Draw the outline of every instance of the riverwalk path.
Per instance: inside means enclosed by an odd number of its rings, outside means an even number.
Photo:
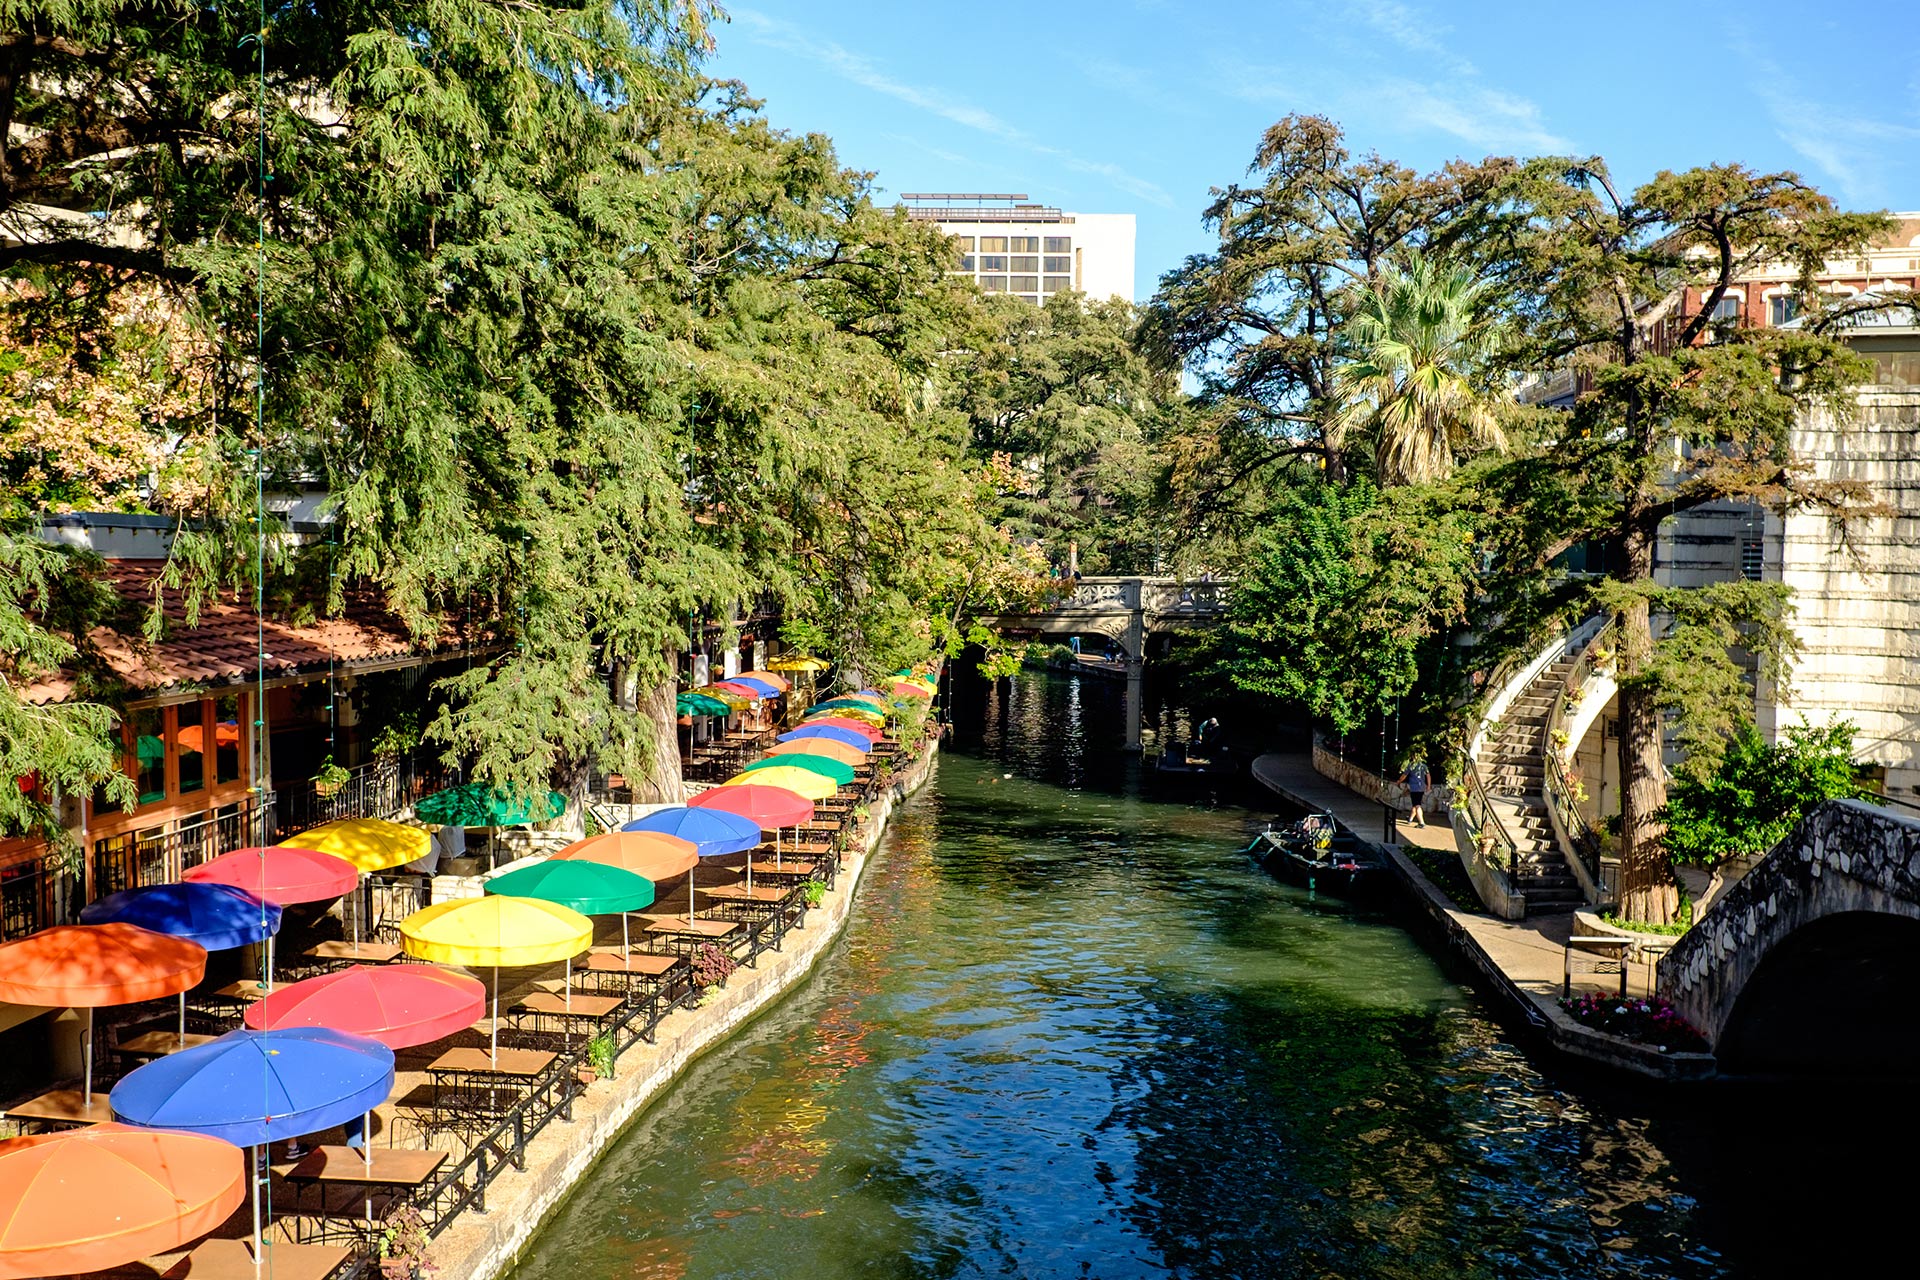
[[[1416,900],[1446,938],[1486,978],[1496,997],[1561,1051],[1639,1073],[1667,1079],[1695,1078],[1712,1072],[1712,1057],[1704,1054],[1660,1054],[1645,1046],[1602,1034],[1574,1022],[1558,1005],[1563,988],[1566,947],[1575,917],[1562,912],[1512,921],[1459,908],[1403,854],[1401,845],[1416,845],[1452,856],[1459,854],[1452,827],[1435,822],[1423,827],[1397,822],[1398,843],[1384,842],[1385,822],[1381,804],[1320,774],[1306,753],[1271,753],[1258,757],[1252,766],[1255,779],[1293,805],[1331,813],[1345,827],[1389,857]],[[1629,994],[1647,994],[1653,990],[1653,967],[1630,961],[1627,974]],[[1599,989],[1596,980],[1576,980],[1576,988]]]

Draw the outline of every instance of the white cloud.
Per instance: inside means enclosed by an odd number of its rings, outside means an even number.
[[[1354,7],[1361,19],[1370,27],[1407,51],[1432,57],[1444,64],[1444,69],[1454,76],[1469,77],[1477,75],[1477,70],[1471,62],[1454,54],[1439,38],[1451,29],[1438,25],[1429,17],[1396,0],[1357,0]]]
[[[1489,152],[1556,153],[1571,150],[1571,143],[1546,128],[1537,105],[1524,98],[1476,85],[1430,84],[1404,80],[1377,85],[1373,91],[1381,104],[1398,114],[1403,121],[1452,135]]]
[[[1754,77],[1760,99],[1779,138],[1833,182],[1848,201],[1859,204],[1874,203],[1885,197],[1883,176],[1891,151],[1920,143],[1920,127],[1854,114],[1799,96],[1779,87],[1787,78],[1771,63],[1763,63],[1761,74]]]
[[[1099,177],[1135,198],[1164,207],[1173,207],[1173,199],[1159,186],[1113,163],[1087,160],[1059,148],[1045,145],[990,111],[929,86],[910,84],[887,74],[867,58],[833,42],[814,39],[794,25],[750,9],[734,9],[730,15],[744,27],[753,41],[816,62],[844,80],[1054,161],[1071,170]]]

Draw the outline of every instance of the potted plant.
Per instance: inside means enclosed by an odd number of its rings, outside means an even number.
[[[616,1062],[615,1044],[611,1034],[603,1032],[589,1040],[585,1047],[585,1058],[575,1074],[583,1085],[590,1084],[600,1078],[613,1079]]]
[[[415,1206],[403,1204],[387,1215],[375,1243],[379,1264],[379,1271],[383,1280],[415,1280],[436,1269],[429,1259],[428,1251],[430,1240],[424,1219]]]
[[[737,962],[728,954],[712,943],[704,943],[693,953],[691,961],[691,979],[695,987],[703,992],[712,987],[723,986],[726,980],[738,967]]]
[[[803,883],[802,888],[803,897],[809,907],[817,907],[822,902],[827,891],[826,883],[818,879],[809,879]]]
[[[350,779],[351,775],[347,769],[335,763],[332,756],[328,755],[311,780],[316,794],[322,797],[331,797],[344,787]]]

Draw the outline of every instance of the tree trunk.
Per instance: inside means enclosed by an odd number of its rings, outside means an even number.
[[[664,653],[666,676],[651,688],[641,691],[636,700],[645,742],[644,773],[631,779],[635,802],[680,804],[685,798],[678,744],[677,681],[673,673],[677,668],[677,653],[670,649]]]
[[[1658,924],[1672,923],[1678,913],[1678,893],[1663,842],[1663,828],[1655,816],[1666,802],[1661,715],[1653,691],[1640,678],[1652,658],[1651,609],[1643,598],[1624,609],[1618,617],[1620,686],[1618,696],[1620,719],[1621,833],[1620,914],[1623,919]],[[1623,543],[1628,581],[1648,581],[1652,577],[1655,534],[1641,526],[1632,526]]]

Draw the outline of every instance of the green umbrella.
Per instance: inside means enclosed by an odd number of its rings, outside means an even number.
[[[549,820],[564,811],[567,799],[558,792],[550,791],[544,796],[519,797],[476,783],[466,783],[442,790],[421,799],[414,807],[415,816],[426,822],[467,827],[494,827],[515,826]]]
[[[730,710],[726,704],[718,699],[699,693],[682,693],[676,699],[677,713],[695,716],[724,716],[729,714]]]
[[[537,864],[487,879],[483,886],[485,894],[534,899],[567,907],[586,916],[621,914],[623,929],[623,954],[630,951],[626,914],[654,904],[656,893],[654,882],[636,873],[615,866],[578,859],[551,858]],[[567,974],[567,998],[570,1007],[571,965],[570,961]]]
[[[854,779],[854,771],[850,766],[826,756],[807,753],[794,753],[770,756],[746,766],[743,773],[770,768],[788,766],[801,768],[820,775],[840,785],[849,785]]]
[[[618,867],[577,859],[551,859],[488,879],[483,886],[487,894],[532,898],[561,905],[585,915],[622,914],[647,907],[655,901],[655,885],[650,879]]]

